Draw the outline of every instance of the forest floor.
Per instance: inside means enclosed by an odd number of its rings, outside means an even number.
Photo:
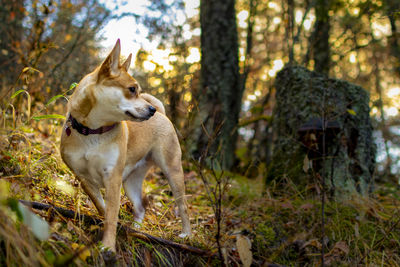
[[[310,185],[308,189],[300,191],[294,185],[288,184],[283,188],[272,185],[265,188],[262,177],[251,179],[235,174],[201,170],[192,162],[184,161],[185,178],[193,236],[185,239],[178,238],[181,227],[179,219],[175,217],[173,197],[167,182],[160,171],[154,168],[148,175],[143,188],[149,202],[143,224],[139,231],[167,240],[196,247],[206,252],[202,255],[184,248],[178,248],[165,244],[156,244],[150,240],[131,233],[125,229],[133,229],[133,206],[124,195],[121,200],[120,223],[117,239],[117,263],[121,266],[197,266],[222,265],[221,258],[230,266],[248,265],[251,261],[253,266],[321,266],[321,249],[324,242],[324,266],[400,266],[400,189],[392,185],[377,185],[373,197],[366,199],[356,198],[345,201],[327,200],[324,206],[325,222],[322,228],[321,207],[321,194],[318,185]],[[0,131],[0,266],[50,266],[71,264],[77,266],[102,266],[108,261],[101,256],[99,243],[102,225],[88,223],[78,218],[68,218],[50,210],[46,211],[32,210],[49,223],[49,237],[44,233],[41,227],[26,218],[18,204],[18,200],[34,201],[60,207],[98,218],[97,211],[69,170],[62,161],[59,154],[59,138],[62,127],[57,119],[25,124],[15,123],[20,126],[1,126]],[[218,186],[216,179],[221,178],[221,209],[218,208]],[[220,234],[217,240],[219,209],[221,212]],[[321,239],[321,231],[325,231],[325,239]],[[216,199],[211,192],[217,192]],[[204,183],[201,176],[209,182]]]

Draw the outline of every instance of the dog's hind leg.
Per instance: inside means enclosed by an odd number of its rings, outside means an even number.
[[[167,177],[174,196],[177,207],[182,221],[182,225],[183,229],[179,237],[185,237],[191,235],[191,228],[189,218],[187,212],[187,206],[185,194],[185,189],[183,171],[181,165],[177,166],[172,166],[168,165],[167,168],[162,170]]]
[[[185,188],[183,171],[181,161],[181,153],[179,145],[177,138],[173,140],[169,145],[168,149],[160,149],[156,154],[154,158],[156,163],[161,169],[164,174],[167,178],[175,199],[176,204],[182,221],[182,225],[183,229],[179,237],[185,237],[191,235],[191,228],[189,219],[187,211],[187,207],[185,195]],[[172,145],[175,143],[177,145]]]
[[[126,194],[129,199],[132,203],[134,207],[135,216],[134,219],[139,225],[143,221],[145,213],[145,209],[143,205],[142,194],[142,187],[143,181],[148,171],[152,164],[143,160],[140,165],[139,163],[134,170],[130,173],[123,183],[123,187]]]
[[[78,179],[81,181],[81,185],[84,190],[89,196],[92,201],[96,207],[100,215],[104,216],[105,212],[105,205],[104,200],[100,191],[99,188],[85,181],[85,179]]]

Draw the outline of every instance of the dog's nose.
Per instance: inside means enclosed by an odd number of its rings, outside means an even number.
[[[150,106],[149,109],[149,113],[152,115],[154,115],[155,111],[156,113],[156,108],[155,108],[152,106]]]

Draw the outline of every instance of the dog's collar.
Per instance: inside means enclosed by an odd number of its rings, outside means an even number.
[[[71,132],[70,126],[71,127],[81,134],[86,136],[92,134],[102,134],[107,132],[113,129],[117,124],[117,123],[107,126],[103,126],[96,129],[92,129],[88,127],[87,127],[80,123],[79,123],[70,113],[66,124],[66,129],[65,129],[68,136],[72,133]]]

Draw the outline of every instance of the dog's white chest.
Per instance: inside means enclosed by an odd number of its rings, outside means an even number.
[[[68,164],[73,171],[79,176],[79,179],[84,179],[91,183],[97,187],[104,187],[104,182],[108,179],[116,165],[119,157],[119,150],[117,144],[106,144],[108,145],[96,144],[91,143],[89,144],[84,144],[80,147],[75,149],[76,150],[66,152]]]

